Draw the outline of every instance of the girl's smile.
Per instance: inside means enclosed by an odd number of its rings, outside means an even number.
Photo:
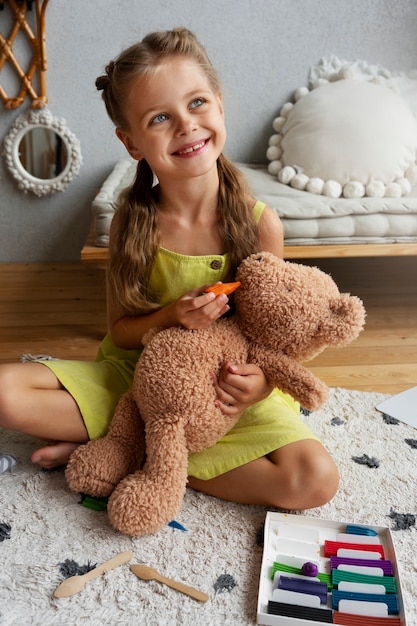
[[[174,154],[181,157],[191,157],[195,155],[200,153],[202,149],[203,148],[207,145],[208,141],[209,140],[204,140],[193,144],[180,150],[179,150],[175,153]]]

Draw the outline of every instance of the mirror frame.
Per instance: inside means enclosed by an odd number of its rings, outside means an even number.
[[[58,192],[63,192],[78,173],[82,160],[79,140],[75,136],[68,128],[64,119],[54,117],[47,108],[39,110],[31,110],[27,113],[18,116],[5,138],[3,154],[5,158],[6,165],[14,179],[18,182],[18,186],[25,194],[29,191],[40,197]],[[32,176],[23,166],[20,159],[19,145],[24,135],[32,129],[42,127],[52,130],[62,138],[67,152],[67,162],[62,172],[57,176],[51,179],[42,179]]]

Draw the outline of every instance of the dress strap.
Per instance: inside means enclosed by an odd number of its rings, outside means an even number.
[[[265,203],[258,200],[255,204],[253,209],[253,213],[255,218],[256,223],[258,223],[261,216],[266,205]]]

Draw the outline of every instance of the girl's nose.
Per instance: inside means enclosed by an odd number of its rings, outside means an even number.
[[[182,136],[186,135],[197,129],[197,125],[193,116],[188,113],[178,117],[177,122],[177,135]]]

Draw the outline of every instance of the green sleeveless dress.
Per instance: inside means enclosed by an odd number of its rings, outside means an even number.
[[[275,388],[268,398],[248,408],[231,431],[211,448],[189,456],[189,474],[204,480],[212,478],[267,454],[287,444],[304,439],[318,439],[300,419],[300,406],[288,395]],[[76,401],[91,439],[103,436],[107,430],[119,399],[131,385],[136,363],[140,355],[141,350],[124,350],[114,345],[108,333],[100,345],[95,362],[67,360],[41,361],[44,365],[53,371],[62,385]],[[189,256],[178,254],[162,248],[159,252],[150,280],[150,287],[162,307],[198,286],[226,280],[229,272],[229,255]],[[258,201],[253,209],[258,221],[265,205]]]

